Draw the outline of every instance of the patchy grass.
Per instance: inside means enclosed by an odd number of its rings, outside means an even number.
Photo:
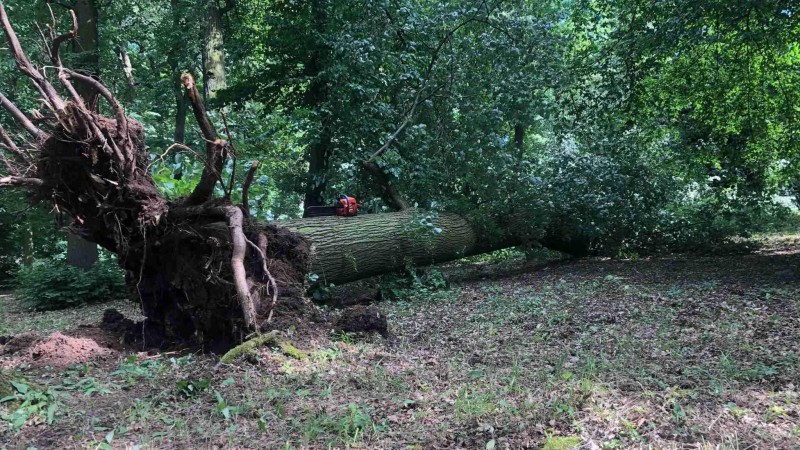
[[[800,239],[795,235],[785,239],[773,237],[759,254],[717,257],[670,257],[634,260],[587,259],[499,278],[486,276],[483,268],[444,292],[405,296],[405,301],[383,304],[394,336],[389,342],[377,337],[364,340],[348,335],[289,336],[310,357],[298,360],[268,347],[236,365],[220,365],[214,356],[122,354],[116,359],[59,372],[21,368],[16,375],[47,395],[19,432],[0,420],[0,441],[12,448],[123,448],[138,445],[144,448],[457,448],[726,448],[798,448],[800,432]],[[17,316],[25,325],[3,318],[6,335],[30,328],[48,330],[99,320],[102,307],[69,311],[70,319],[51,319],[66,312]]]
[[[128,300],[118,300],[97,304],[86,305],[70,309],[51,311],[34,311],[27,309],[17,301],[9,294],[0,293],[0,336],[9,335],[14,335],[29,331],[34,331],[46,334],[54,331],[67,330],[83,325],[96,324],[102,316],[104,309],[115,308],[132,319],[139,320],[140,314],[137,305]]]

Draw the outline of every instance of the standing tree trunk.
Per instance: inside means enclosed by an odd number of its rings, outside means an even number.
[[[29,222],[26,227],[25,234],[25,244],[23,250],[23,255],[22,262],[24,266],[29,267],[34,262],[35,256],[34,237],[33,230]]]
[[[225,68],[224,39],[222,27],[222,12],[218,4],[217,0],[206,0],[205,25],[203,44],[203,76],[204,98],[206,101],[213,100],[216,96],[217,91],[227,88]]]
[[[78,33],[73,42],[73,51],[77,56],[75,68],[89,73],[94,77],[99,77],[100,73],[99,44],[99,30],[98,26],[99,15],[96,0],[75,0],[74,9],[78,22]],[[94,86],[88,83],[75,81],[75,88],[90,110],[96,110],[98,93]]]
[[[123,73],[125,74],[127,94],[126,98],[132,99],[136,83],[134,78],[133,69],[131,60],[127,50],[123,44],[117,50],[118,57],[122,66]]]
[[[86,240],[75,234],[67,233],[67,242],[66,263],[71,266],[85,270],[91,269],[97,262],[99,257],[97,244]]]
[[[304,201],[304,208],[325,205],[325,193],[327,186],[327,175],[332,147],[331,124],[331,116],[321,108],[328,100],[328,91],[327,82],[322,77],[325,61],[325,44],[320,37],[324,32],[327,25],[327,0],[312,0],[311,7],[314,45],[305,69],[306,76],[312,79],[311,84],[305,94],[304,102],[307,108],[320,111],[319,116],[317,135],[307,147],[306,156],[309,165],[306,182]]]
[[[73,51],[79,56],[76,62],[76,67],[99,78],[100,67],[99,58],[99,31],[98,27],[99,13],[95,0],[76,0],[74,7],[78,22],[79,33],[73,42]],[[98,246],[71,232],[67,232],[67,249],[66,260],[67,264],[81,269],[88,270],[96,264],[99,258]],[[98,92],[89,83],[75,82],[75,88],[90,110],[96,111],[98,106]]]
[[[183,144],[185,140],[187,106],[187,102],[181,78],[182,73],[181,69],[180,56],[181,52],[185,51],[180,42],[172,42],[167,59],[172,73],[173,85],[176,106],[175,115],[174,142]],[[180,30],[180,35],[186,34],[181,17],[181,11],[180,0],[171,0],[171,11],[174,30]]]

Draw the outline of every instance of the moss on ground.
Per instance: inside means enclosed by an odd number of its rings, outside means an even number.
[[[298,349],[290,343],[279,338],[276,330],[271,332],[257,336],[231,349],[220,359],[220,363],[225,364],[229,364],[241,357],[253,353],[260,348],[267,346],[274,346],[280,348],[282,353],[296,359],[307,359],[308,355],[304,352]]]
[[[570,450],[578,447],[581,443],[581,438],[577,436],[552,436],[547,438],[542,450]]]

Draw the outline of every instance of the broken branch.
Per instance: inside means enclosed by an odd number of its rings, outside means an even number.
[[[65,102],[61,98],[55,89],[31,63],[24,52],[17,36],[11,25],[4,7],[0,2],[0,22],[9,42],[9,48],[15,59],[18,68],[31,79],[46,99],[54,109],[54,111],[59,117],[65,108]]]
[[[36,178],[21,177],[13,176],[8,176],[0,178],[0,187],[18,186],[39,187],[44,185],[44,181],[40,179]]]
[[[13,103],[0,91],[0,105],[10,113],[23,127],[26,131],[32,135],[39,141],[43,141],[47,139],[49,135],[34,125],[32,121]]]
[[[193,76],[188,73],[184,73],[181,79],[184,86],[194,114],[206,144],[207,153],[206,157],[207,163],[197,185],[185,202],[190,205],[196,205],[211,199],[217,180],[222,184],[221,175],[226,154],[227,143],[218,137],[216,130],[209,119],[204,105],[202,101]],[[223,182],[223,191],[226,188]]]
[[[249,190],[253,181],[255,173],[256,173],[259,165],[259,161],[254,161],[248,171],[243,185],[242,192],[242,206],[246,216],[249,217],[250,213],[249,200]]]

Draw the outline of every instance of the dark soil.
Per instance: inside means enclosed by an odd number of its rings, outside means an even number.
[[[388,338],[388,324],[386,315],[377,308],[373,306],[358,305],[344,309],[334,325],[334,329],[340,332],[355,333],[378,333],[383,336]]]

